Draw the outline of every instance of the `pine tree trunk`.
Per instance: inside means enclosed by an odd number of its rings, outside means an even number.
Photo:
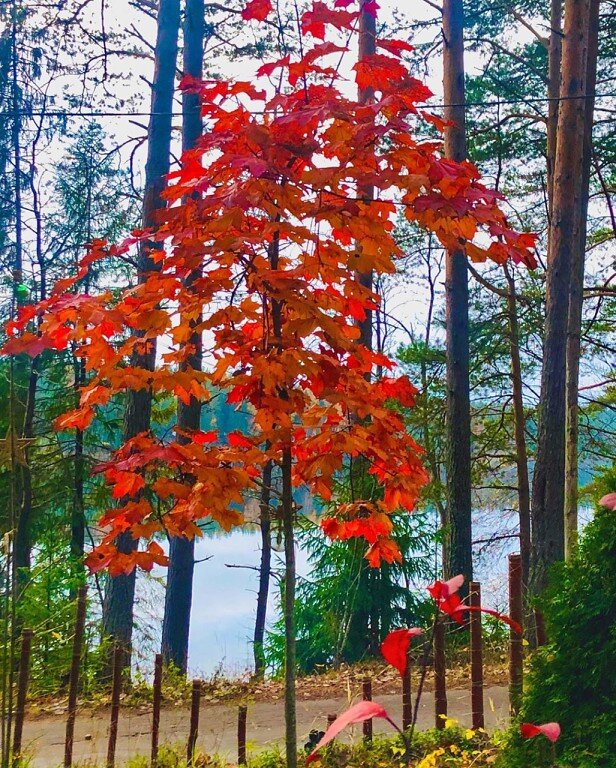
[[[188,651],[194,570],[194,541],[179,537],[171,537],[162,636],[162,653],[166,664],[171,663],[185,674],[187,670]],[[204,46],[204,0],[186,0],[184,27],[184,52],[183,57],[184,73],[198,79],[202,78]],[[195,93],[184,93],[182,97],[183,115],[182,149],[186,151],[194,147],[202,131],[199,98]],[[188,405],[179,400],[177,406],[177,425],[182,430],[196,430],[200,428],[201,412],[201,402],[192,396]],[[187,360],[184,369],[202,370],[202,341],[200,332],[192,332],[188,343],[196,350]],[[195,270],[187,279],[186,284],[188,288],[201,276],[201,270]],[[197,318],[190,323],[193,327],[201,321]],[[189,440],[181,435],[179,441]]]
[[[562,52],[561,88],[554,170],[552,212],[550,225],[546,285],[546,312],[537,450],[532,490],[533,543],[530,574],[531,590],[534,595],[541,593],[546,586],[550,565],[564,558],[565,421],[566,346],[572,269],[573,245],[580,216],[585,111],[584,86],[586,78],[586,56],[590,0],[567,0],[565,7],[565,27]]]
[[[447,372],[447,459],[446,470],[447,522],[445,537],[443,570],[446,578],[462,573],[468,585],[472,579],[471,431],[469,374],[469,297],[467,264],[465,255],[460,251],[449,251],[446,257],[446,350]],[[445,130],[445,154],[448,159],[462,161],[466,158],[464,60],[464,21],[462,0],[444,0],[443,7],[445,119],[454,123]]]
[[[548,209],[549,219],[551,219],[552,211],[554,168],[556,153],[558,118],[561,77],[562,47],[562,0],[551,0],[550,7],[550,31],[548,49],[548,99],[547,150]]]
[[[258,680],[264,676],[265,670],[264,642],[271,569],[271,513],[270,509],[272,474],[273,465],[271,460],[266,463],[263,471],[262,480],[263,484],[260,502],[260,516],[259,521],[261,537],[261,556],[259,570],[259,580],[256,615],[253,642],[253,649],[255,669],[255,676]]]
[[[165,205],[161,195],[166,185],[166,175],[169,171],[173,100],[180,18],[180,0],[160,0],[155,51],[155,66],[151,102],[151,115],[148,132],[148,149],[146,165],[143,210],[143,227],[152,227],[156,224],[155,213]],[[103,635],[110,640],[110,647],[118,643],[124,650],[123,667],[130,667],[136,573],[109,578],[103,608]],[[124,423],[124,441],[129,440],[138,434],[149,431],[152,401],[151,390],[128,391]],[[143,282],[149,273],[157,269],[147,245],[140,249],[138,260],[138,279]],[[133,356],[132,365],[153,371],[156,357],[156,347],[153,341],[147,354]],[[128,553],[134,550],[137,544],[130,533],[120,535],[116,542],[119,551]],[[108,677],[111,671],[111,656],[105,672]]]
[[[594,118],[594,98],[596,87],[599,24],[599,0],[591,0],[589,12],[585,94],[584,128],[582,169],[579,208],[579,219],[576,226],[572,265],[566,355],[566,428],[565,469],[565,555],[568,559],[575,550],[578,540],[579,465],[578,458],[579,424],[578,397],[584,275],[590,176],[592,153],[592,133]]]
[[[514,412],[514,436],[516,451],[516,460],[518,491],[518,505],[520,548],[522,563],[522,572],[524,589],[528,586],[530,559],[531,535],[530,487],[529,479],[528,458],[525,432],[526,424],[524,409],[522,368],[521,363],[518,316],[515,281],[513,276],[505,264],[504,269],[508,287],[507,301],[508,311],[513,406]]]

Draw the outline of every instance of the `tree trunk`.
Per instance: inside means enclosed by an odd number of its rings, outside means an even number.
[[[195,542],[182,537],[172,537],[170,542],[169,559],[162,636],[162,652],[165,663],[171,663],[184,674],[187,670],[188,651],[194,568],[194,554]],[[198,79],[202,78],[204,46],[204,0],[186,0],[184,27],[184,52],[183,57],[184,73]],[[198,94],[184,92],[182,98],[183,125],[182,140],[182,150],[187,151],[194,147],[202,131],[199,99]],[[177,406],[177,426],[184,430],[196,430],[200,428],[201,402],[192,396],[188,405],[179,400]],[[196,350],[187,360],[184,369],[202,370],[202,341],[200,332],[192,332],[188,343]],[[197,269],[185,280],[188,288],[201,276],[201,269]],[[189,322],[193,328],[200,322],[198,318]],[[189,439],[180,435],[179,442]]]
[[[558,117],[561,76],[562,48],[562,0],[551,0],[550,7],[550,31],[548,49],[548,99],[547,150],[548,206],[548,216],[551,220],[552,212],[554,168],[556,152]]]
[[[506,264],[504,269],[508,287],[507,301],[508,311],[513,405],[514,413],[514,427],[518,491],[518,503],[520,550],[522,562],[522,573],[524,589],[528,587],[531,541],[530,488],[528,466],[528,458],[525,431],[526,423],[524,411],[523,385],[519,338],[519,329],[515,280]]]
[[[281,509],[283,525],[285,561],[284,602],[283,606],[285,634],[285,730],[286,764],[287,768],[297,768],[297,726],[295,692],[296,684],[296,648],[295,625],[295,585],[296,577],[294,531],[294,513],[292,493],[292,457],[290,448],[284,448],[282,456],[282,490]]]
[[[263,678],[265,671],[264,640],[271,569],[271,513],[270,509],[272,474],[273,465],[271,460],[265,464],[262,477],[263,485],[261,493],[260,508],[261,556],[259,570],[259,580],[256,615],[253,642],[253,649],[255,669],[255,678]]]
[[[143,207],[143,227],[153,227],[156,222],[155,212],[165,206],[161,195],[166,185],[166,176],[169,171],[173,100],[180,18],[180,0],[160,0],[155,51],[155,66],[152,91]],[[130,574],[109,578],[103,608],[103,634],[114,643],[120,644],[124,650],[123,667],[130,667],[134,600],[136,575],[134,571]],[[129,440],[138,434],[149,430],[152,400],[152,395],[149,389],[128,392],[124,423],[124,441]],[[138,253],[138,280],[146,281],[148,273],[158,269],[145,245]],[[137,367],[153,371],[156,357],[156,347],[153,341],[147,354],[135,355],[132,364]],[[137,543],[129,533],[120,535],[116,542],[119,551],[128,553],[135,549]],[[111,673],[111,656],[106,673]]]
[[[532,593],[537,596],[546,587],[549,567],[564,556],[565,415],[566,346],[572,267],[572,250],[580,215],[585,108],[584,91],[586,75],[589,0],[567,0],[565,8],[565,28],[562,52],[561,87],[553,187],[552,215],[550,225],[546,285],[546,310],[537,451],[532,490],[533,541],[530,580]]]
[[[594,118],[594,99],[596,87],[599,24],[599,0],[591,0],[589,12],[585,94],[585,106],[583,136],[583,152],[579,212],[572,255],[572,265],[566,355],[566,417],[565,480],[565,555],[568,559],[576,548],[578,540],[579,463],[578,458],[579,425],[578,396],[584,275],[590,176],[592,153],[592,134]]]
[[[362,61],[376,53],[376,17],[362,9],[359,26],[359,44],[358,59]],[[372,311],[367,311],[364,320],[359,322],[360,334],[359,343],[371,351],[372,347],[373,324]],[[374,89],[369,87],[359,89],[358,96],[360,103],[364,104],[369,103],[374,99]],[[373,290],[373,276],[371,271],[366,273],[358,273],[357,280],[363,287]],[[368,200],[372,200],[374,196],[374,187],[366,186],[359,190],[361,196]]]
[[[462,251],[449,251],[446,256],[446,350],[447,372],[447,468],[446,476],[447,522],[445,537],[443,570],[446,577],[463,574],[467,585],[472,579],[471,435],[469,372],[469,298],[467,261]],[[463,161],[466,157],[465,123],[464,44],[464,21],[462,0],[443,0],[444,80],[445,119],[453,123],[445,131],[445,156],[450,160]]]

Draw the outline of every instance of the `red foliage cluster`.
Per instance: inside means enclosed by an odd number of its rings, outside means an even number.
[[[242,404],[253,412],[250,434],[233,433],[223,442],[214,431],[162,439],[151,433],[136,436],[98,467],[120,501],[101,521],[107,532],[88,562],[93,570],[105,567],[116,573],[164,561],[156,544],[128,556],[115,553],[114,540],[123,531],[148,541],[162,529],[172,535],[198,536],[198,522],[209,517],[227,529],[242,522],[240,508],[248,494],[257,492],[261,470],[269,459],[279,464],[284,451],[292,450],[294,486],[304,485],[328,503],[332,499],[334,479],[360,458],[379,491],[369,498],[356,499],[322,522],[331,538],[363,537],[369,544],[367,556],[372,566],[401,559],[392,537],[391,513],[412,509],[427,478],[420,454],[393,402],[412,407],[416,392],[408,380],[390,373],[378,382],[369,376],[376,365],[392,372],[392,360],[359,344],[357,322],[379,305],[379,296],[358,283],[356,272],[392,273],[401,254],[393,233],[397,213],[434,233],[445,248],[463,249],[472,260],[517,261],[533,267],[533,236],[512,231],[499,205],[499,195],[481,184],[474,165],[444,160],[440,141],[416,139],[410,129],[415,122],[441,123],[417,106],[431,95],[398,57],[410,47],[404,41],[378,40],[381,52],[354,66],[356,85],[377,89],[370,105],[350,97],[336,63],[360,14],[350,1],[337,0],[333,9],[318,1],[303,15],[304,55],[296,61],[289,55],[260,68],[258,81],[185,81],[182,86],[199,90],[206,129],[196,148],[186,153],[167,193],[168,205],[156,232],[140,232],[117,247],[94,241],[75,278],[59,282],[48,301],[22,309],[9,331],[5,353],[63,350],[71,345],[84,360],[88,376],[78,408],[58,419],[59,429],[87,428],[98,409],[128,390],[148,389],[153,395],[208,402],[213,389],[222,390],[230,403]],[[94,261],[123,259],[135,247],[150,248],[158,267],[136,286],[93,296],[81,292],[80,285]],[[195,329],[207,339],[209,366],[204,372],[187,369]],[[154,372],[133,365],[133,359],[161,337],[165,342]],[[250,0],[243,18],[263,21],[271,11],[270,0]],[[357,191],[373,186],[374,201]],[[276,87],[272,90],[266,78],[276,72]],[[187,275],[202,273],[187,286]]]

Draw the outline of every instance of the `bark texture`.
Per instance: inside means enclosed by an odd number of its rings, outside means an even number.
[[[187,670],[190,623],[194,569],[194,557],[195,541],[180,537],[173,537],[170,542],[169,557],[162,635],[162,652],[165,663],[171,663],[184,674]],[[184,24],[183,28],[184,38],[183,67],[185,73],[197,79],[202,78],[204,47],[204,0],[186,0]],[[187,151],[194,147],[202,131],[202,125],[198,94],[184,93],[182,97],[183,126],[182,135],[182,150]],[[178,399],[177,410],[177,425],[182,430],[196,430],[200,428],[201,414],[201,402],[192,396],[188,405]],[[182,368],[200,371],[202,367],[202,341],[200,332],[193,332],[188,341],[193,351]],[[188,289],[201,274],[201,270],[197,270],[186,279]],[[201,321],[198,317],[190,323],[193,328]],[[189,439],[179,436],[180,441]]]
[[[516,462],[518,489],[518,504],[520,551],[522,563],[522,576],[524,588],[528,585],[530,560],[531,536],[530,485],[529,479],[527,446],[525,433],[526,423],[524,408],[522,371],[519,341],[519,327],[515,280],[506,264],[504,268],[508,287],[507,301],[511,366],[511,373],[514,419],[514,437],[516,449]]]
[[[469,584],[473,577],[472,554],[471,453],[471,431],[469,373],[469,297],[467,264],[465,255],[460,251],[450,251],[446,257],[446,351],[447,373],[447,430],[446,525],[443,568],[446,578],[461,573],[465,576],[465,583]],[[453,123],[445,130],[445,154],[448,159],[461,161],[466,160],[464,61],[464,20],[462,0],[445,0],[443,5],[444,65],[444,81],[445,119]]]
[[[574,248],[572,255],[572,266],[566,353],[566,435],[565,460],[565,555],[567,560],[575,550],[578,542],[579,465],[578,456],[579,430],[579,414],[578,401],[583,294],[590,178],[592,155],[592,137],[597,71],[599,20],[599,0],[591,0],[589,11],[584,114],[582,169],[579,209],[579,221],[576,225]]]
[[[148,132],[148,141],[142,221],[145,228],[156,225],[156,212],[165,205],[161,195],[166,185],[166,175],[169,171],[173,100],[180,19],[180,0],[160,0],[158,16],[157,37],[155,48],[155,64],[151,102],[151,115]],[[108,580],[103,609],[103,634],[110,642],[110,646],[117,644],[123,648],[122,667],[130,667],[135,587],[136,576],[134,572],[129,575],[117,576]],[[150,427],[152,396],[149,389],[128,392],[124,423],[124,439],[128,440],[140,433],[148,431]],[[138,279],[143,282],[149,273],[157,268],[151,256],[150,249],[146,246],[140,250],[138,258]],[[156,346],[151,343],[147,354],[135,355],[132,364],[137,367],[153,371],[156,355]],[[131,552],[137,545],[130,535],[124,534],[116,541],[119,551]],[[111,669],[109,664],[106,673],[110,676]]]
[[[260,516],[259,521],[261,537],[261,554],[259,570],[259,579],[256,614],[253,641],[253,650],[255,670],[255,677],[262,678],[265,672],[264,642],[271,569],[271,511],[270,507],[273,463],[269,460],[264,467],[262,478],[263,483],[260,502]]]
[[[567,0],[565,7],[565,25],[562,52],[561,84],[553,184],[552,213],[550,225],[546,286],[546,312],[537,449],[532,491],[532,511],[533,523],[530,580],[532,593],[536,595],[545,589],[550,565],[564,557],[565,424],[566,410],[565,403],[566,353],[573,252],[579,232],[584,145],[585,91],[590,0]]]

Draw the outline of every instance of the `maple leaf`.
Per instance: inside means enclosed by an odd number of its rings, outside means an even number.
[[[605,507],[614,511],[616,511],[616,492],[612,492],[614,493],[609,493],[603,496],[599,501],[599,505]]]
[[[320,749],[331,741],[345,728],[349,725],[365,721],[376,717],[388,720],[398,731],[398,728],[389,716],[387,712],[382,706],[375,702],[369,701],[362,701],[352,707],[336,719],[329,727],[319,742],[306,759],[306,763],[309,764],[317,758],[317,753]]]
[[[386,538],[379,538],[369,549],[365,556],[372,568],[379,568],[383,559],[386,563],[391,564],[395,562],[402,563],[402,556],[398,546],[393,540]]]
[[[85,564],[89,571],[93,574],[97,573],[109,567],[110,564],[117,553],[117,549],[112,544],[107,544],[105,545],[100,545],[87,555],[85,559]]]
[[[303,13],[301,20],[301,25],[303,34],[309,34],[318,39],[324,40],[326,33],[326,26],[330,25],[338,29],[346,29],[358,16],[358,12],[350,12],[342,10],[332,10],[324,2],[314,2],[311,9]]]
[[[555,722],[551,722],[540,725],[536,725],[529,723],[524,723],[520,724],[520,732],[524,738],[532,738],[541,735],[545,736],[550,742],[555,743],[559,738],[561,734],[561,729],[559,724]]]
[[[142,475],[130,472],[123,471],[113,472],[110,480],[115,484],[111,495],[115,498],[122,498],[126,496],[135,496],[139,491],[145,487],[145,481]]]
[[[230,432],[227,436],[227,441],[230,446],[236,448],[252,448],[253,444],[251,440],[245,436],[238,432]]]
[[[396,668],[402,677],[405,675],[408,664],[408,653],[412,638],[422,634],[423,630],[415,627],[416,628],[401,628],[390,632],[383,641],[380,648],[383,658],[391,665]]]
[[[84,407],[66,412],[57,418],[54,423],[57,430],[71,429],[77,429],[83,431],[90,425],[95,415],[94,410],[90,407]]]
[[[280,59],[275,61],[264,64],[257,70],[257,76],[268,76],[272,74],[275,70],[281,68],[288,67],[290,62],[290,55],[287,55]]]
[[[212,431],[204,432],[198,431],[192,433],[192,441],[198,445],[202,445],[210,443],[215,443],[218,438],[218,434],[216,430],[210,430]]]
[[[271,0],[251,0],[242,11],[241,15],[243,19],[248,20],[264,21],[271,12],[272,12],[273,8]]]
[[[377,47],[381,48],[394,55],[400,57],[403,52],[410,52],[414,50],[414,47],[406,41],[390,39],[377,39],[376,42]]]
[[[33,358],[38,356],[47,349],[54,348],[51,340],[39,335],[31,333],[25,333],[17,338],[10,339],[6,341],[1,350],[2,354],[11,355],[26,354]]]

